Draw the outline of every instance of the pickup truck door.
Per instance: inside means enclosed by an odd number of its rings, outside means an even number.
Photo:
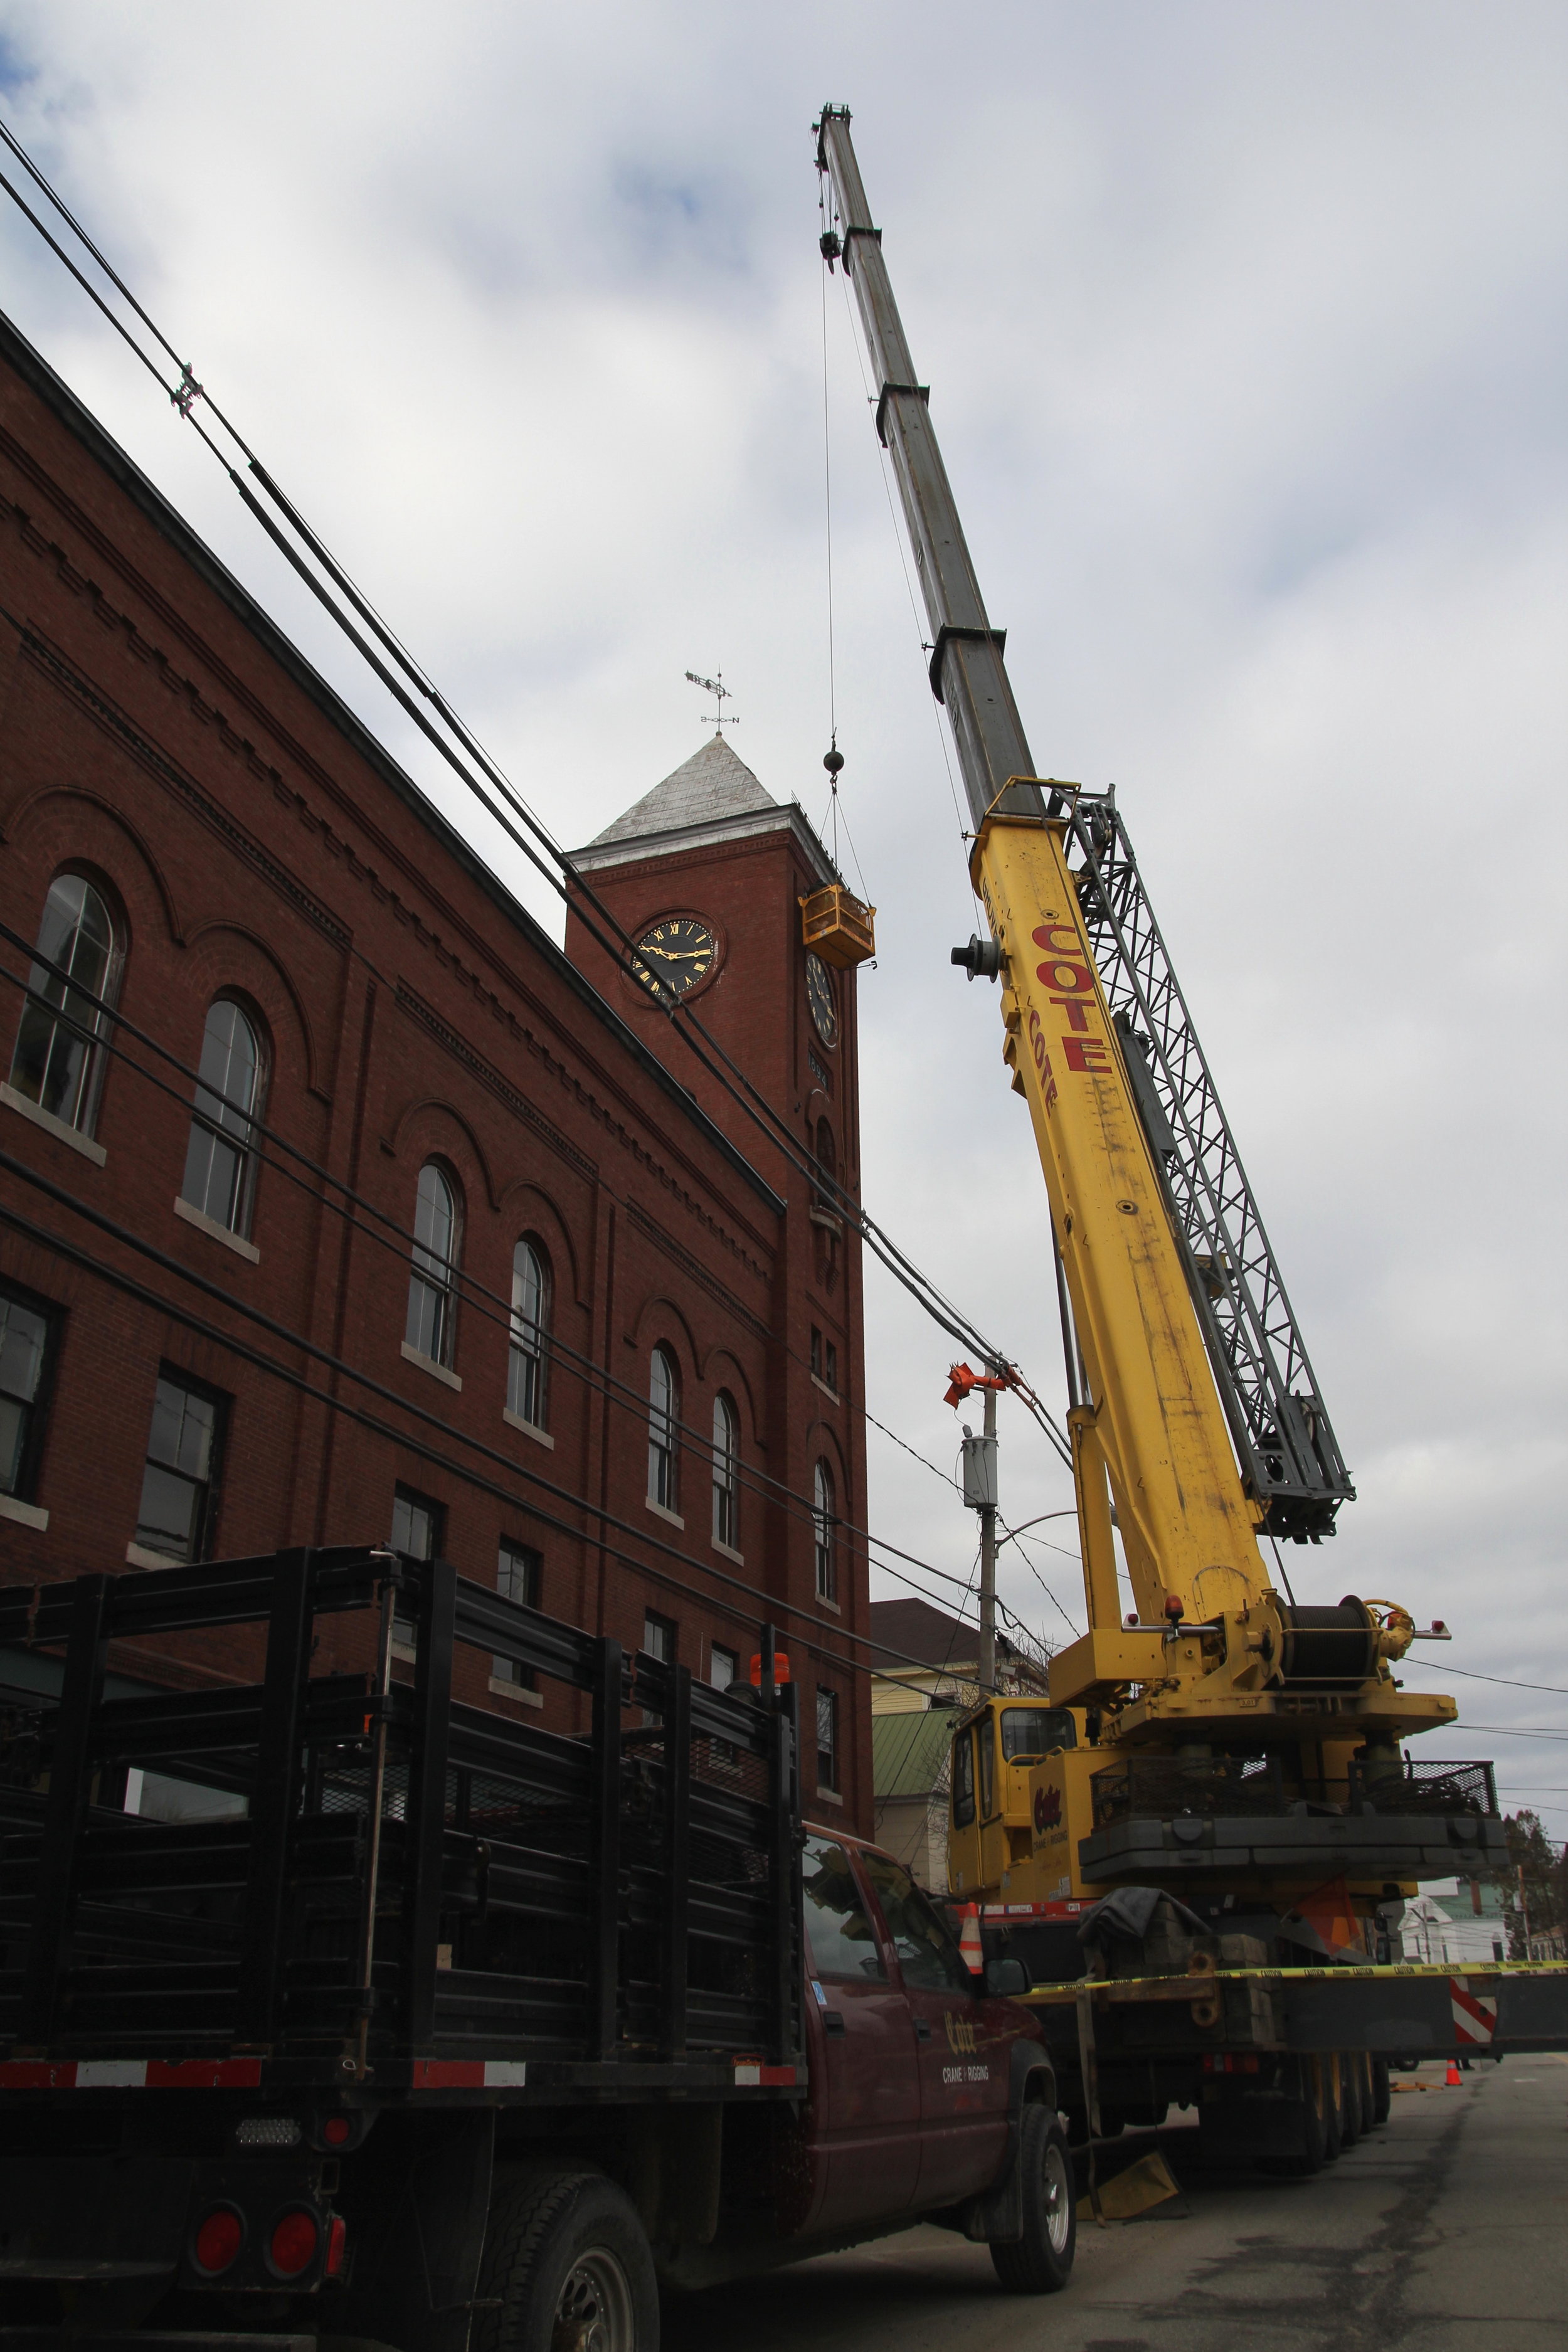
[[[912,2209],[916,2194],[920,2146],[921,2092],[906,1998],[891,1980],[870,1908],[842,1844],[810,1832],[804,1843],[803,1867],[808,1976],[807,1992],[824,2032],[825,2077],[816,2104],[827,2160],[824,2199],[810,2224],[815,2233],[884,2218]]]
[[[900,1864],[875,1852],[862,1851],[858,1859],[870,1882],[899,1964],[916,2042],[920,2076],[921,2155],[915,2198],[921,2208],[954,2202],[991,2185],[1005,2154],[1012,2034],[988,2022],[994,2004],[983,2000],[946,1924]]]

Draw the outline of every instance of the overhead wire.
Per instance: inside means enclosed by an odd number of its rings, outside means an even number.
[[[512,1504],[530,1517],[575,1541],[601,1549],[635,1572],[750,1625],[757,1601],[810,1629],[807,1638],[817,1654],[858,1672],[872,1669],[826,1646],[827,1639],[901,1656],[886,1643],[827,1621],[781,1596],[768,1595],[657,1534],[633,1525],[601,1503],[576,1493],[408,1398],[136,1234],[2,1150],[0,1168],[42,1192],[110,1237],[392,1407],[562,1505],[582,1511],[602,1532],[574,1526],[549,1506],[522,1496],[396,1426],[321,1387],[248,1342],[183,1307],[100,1256],[26,1217],[8,1202],[0,1202],[0,1220],[40,1246],[85,1265],[109,1282],[299,1391],[309,1400],[374,1430],[389,1441],[438,1465],[459,1479]],[[693,1587],[606,1538],[610,1528],[716,1584],[745,1595],[754,1609],[742,1612]]]
[[[415,1238],[384,1212],[278,1134],[261,1118],[241,1113],[258,1141],[252,1146],[260,1164],[299,1186],[308,1197],[343,1219],[351,1230],[407,1264]],[[640,1392],[552,1331],[548,1339],[549,1360],[564,1368],[607,1403],[646,1421],[648,1402]],[[113,1031],[127,1033],[167,1062],[195,1090],[213,1092],[197,1070],[35,949],[32,961],[52,974],[78,998],[94,1006]],[[738,1478],[763,1501],[779,1504],[801,1523],[816,1525],[816,1502],[741,1456],[735,1463]],[[517,1318],[510,1304],[463,1267],[448,1267],[460,1303],[513,1334]],[[867,1547],[869,1565],[886,1567],[874,1554],[886,1552],[927,1574],[944,1578],[947,1573],[838,1514],[834,1525]],[[114,1035],[100,1035],[98,1047],[186,1109],[192,1097],[137,1062]],[[671,1424],[696,1453],[709,1450],[704,1433],[677,1415]],[[0,981],[32,994],[27,982],[0,963]],[[0,938],[27,951],[20,935],[0,919]],[[784,1349],[803,1370],[809,1366],[786,1341]],[[265,1156],[268,1143],[287,1156],[284,1160]],[[286,1164],[288,1159],[299,1161],[306,1174]],[[363,1223],[356,1210],[374,1222]]]
[[[182,361],[182,388],[171,388],[81,270],[46,229],[10,182],[0,175],[2,184],[74,278],[139,356],[225,469],[247,509],[313,595],[440,756],[565,905],[575,909],[590,936],[619,970],[644,982],[634,942],[504,773],[490,758],[289,499],[217,404]],[[692,1010],[655,985],[654,998],[704,1070],[737,1104],[794,1169],[822,1192],[831,1193],[874,1255],[948,1335],[999,1361],[1005,1360],[893,1241],[838,1180],[812,1158]],[[199,397],[247,459],[246,465],[338,590],[489,781],[490,791],[479,782],[392,676],[384,663],[312,572],[238,472],[191,414]],[[100,267],[172,358],[173,346],[77,223],[2,121],[0,132]],[[558,878],[494,798],[499,792],[539,841],[564,879]]]

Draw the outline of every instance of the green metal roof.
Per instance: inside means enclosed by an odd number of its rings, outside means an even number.
[[[874,1791],[878,1799],[925,1796],[931,1790],[942,1772],[958,1712],[948,1707],[874,1716],[872,1719]]]

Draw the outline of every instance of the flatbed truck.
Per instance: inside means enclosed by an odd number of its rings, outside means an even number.
[[[658,2352],[659,2296],[932,2220],[987,2243],[1003,2286],[1022,2294],[1059,2289],[1072,2267],[1075,2202],[1051,2057],[1015,1958],[972,1976],[946,1924],[896,1860],[800,1814],[795,1689],[763,1626],[754,1688],[710,1689],[683,1668],[567,1626],[457,1573],[378,1547],[332,1549],[0,1589],[0,1642],[60,1662],[58,1697],[12,1709],[0,1746],[0,2352],[330,2352],[376,2345],[423,2352]],[[131,1640],[176,1659],[187,1635],[252,1627],[259,1670],[253,1685],[106,1694],[108,1644]],[[536,1725],[454,1699],[453,1655],[465,1645],[522,1672],[542,1696]],[[205,1791],[206,1816],[153,1820],[124,1807],[147,1780]],[[356,1671],[317,1666],[360,1650]]]

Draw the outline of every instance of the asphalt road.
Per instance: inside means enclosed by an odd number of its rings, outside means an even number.
[[[1002,2294],[985,2250],[927,2227],[747,2283],[666,2304],[663,2352],[990,2352],[1039,2347],[1039,2352],[1568,2352],[1568,2057],[1513,2058],[1465,2074],[1461,2088],[1444,2088],[1442,2067],[1424,2066],[1394,2097],[1390,2122],[1306,2183],[1205,2174],[1196,2161],[1195,2135],[1175,2127],[1158,2138],[1184,2191],[1182,2206],[1101,2230],[1080,2221],[1075,2276],[1062,2295],[1032,2299]]]

